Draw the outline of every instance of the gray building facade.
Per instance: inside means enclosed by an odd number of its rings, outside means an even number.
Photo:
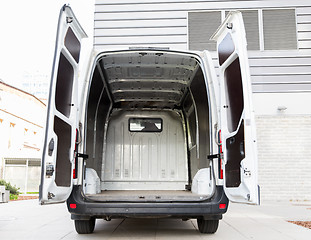
[[[236,1],[222,0],[218,1],[198,0],[160,0],[156,1],[140,0],[95,0],[94,31],[94,47],[100,49],[127,49],[131,47],[162,47],[179,50],[210,50],[217,66],[215,43],[210,41],[210,37],[225,18],[228,11],[235,10],[241,11],[243,15],[246,31],[254,101],[257,124],[259,159],[259,181],[262,190],[261,194],[263,200],[311,200],[311,109],[308,105],[311,101],[311,0],[258,0]]]

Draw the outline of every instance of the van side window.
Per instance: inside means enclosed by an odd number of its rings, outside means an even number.
[[[227,113],[228,130],[231,132],[235,131],[238,127],[241,115],[244,108],[244,103],[243,92],[242,79],[239,58],[237,55],[236,57],[229,65],[226,69],[224,73],[224,79],[226,95],[226,101],[228,110]],[[234,43],[230,33],[229,32],[218,46],[219,64],[221,65],[234,53],[235,49]]]
[[[227,99],[228,110],[227,112],[228,130],[231,132],[235,131],[238,127],[240,120],[244,107],[243,89],[239,58],[238,58],[233,61],[225,71],[224,75],[225,81],[225,88]]]
[[[161,132],[163,123],[162,119],[158,118],[130,118],[129,121],[129,131],[132,132]]]
[[[71,130],[72,132],[71,126],[58,117],[56,115],[54,118],[54,131],[57,136],[57,150],[55,180],[57,186],[69,187],[71,183],[71,161],[70,157],[71,155],[70,151],[71,141]]]
[[[79,58],[81,45],[79,40],[78,40],[76,36],[70,27],[69,27],[65,37],[65,43],[64,41],[65,46],[68,50],[77,63],[79,63]]]
[[[60,112],[67,117],[71,116],[70,115],[72,102],[72,92],[74,77],[74,70],[71,64],[63,54],[61,52],[59,61],[57,77],[56,86],[55,101],[56,109]]]
[[[218,48],[219,56],[219,64],[222,65],[229,57],[233,52],[234,54],[235,48],[232,38],[230,34],[227,34],[220,44],[219,44]]]

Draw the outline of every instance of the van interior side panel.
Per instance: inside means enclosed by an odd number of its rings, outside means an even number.
[[[210,123],[209,114],[209,107],[206,87],[204,77],[201,69],[199,69],[190,85],[190,90],[184,101],[183,107],[183,111],[187,122],[188,130],[188,141],[190,157],[190,164],[191,174],[190,179],[193,179],[198,170],[204,168],[208,168],[210,163],[207,157],[210,153],[210,138],[209,121]]]
[[[88,154],[88,158],[86,161],[86,167],[94,169],[97,173],[99,177],[101,173],[102,159],[104,139],[104,128],[106,120],[108,116],[111,103],[108,97],[107,91],[105,87],[102,79],[97,68],[95,68],[91,84],[89,91],[89,95],[87,107],[87,116],[86,149],[86,153]]]
[[[207,157],[210,153],[210,145],[209,114],[209,106],[208,102],[207,93],[204,77],[200,68],[191,83],[190,88],[195,103],[196,109],[198,138],[197,137],[198,142],[197,147],[198,145],[198,153],[197,157],[198,161],[198,169],[206,168],[209,167],[209,160],[207,160]]]
[[[190,91],[189,92],[185,98],[183,105],[183,110],[186,122],[187,131],[188,135],[188,156],[189,158],[188,163],[188,167],[191,171],[187,170],[189,175],[188,177],[190,185],[191,183],[193,178],[197,172],[199,168],[199,162],[197,156],[198,149],[197,144],[198,144],[197,137],[197,115],[194,101]]]

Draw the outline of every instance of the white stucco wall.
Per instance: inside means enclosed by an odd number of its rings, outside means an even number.
[[[0,82],[0,159],[1,167],[0,178],[4,178],[5,180],[18,187],[23,191],[38,191],[40,175],[40,164],[36,162],[36,165],[26,169],[26,164],[21,164],[21,162],[14,163],[13,160],[28,159],[41,159],[41,153],[44,125],[45,127],[45,104],[33,96],[20,90]],[[10,164],[4,163],[9,158]],[[25,162],[27,160],[21,160]]]

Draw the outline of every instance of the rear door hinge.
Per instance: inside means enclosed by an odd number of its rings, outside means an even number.
[[[212,154],[214,155],[209,155],[208,154],[207,159],[212,160],[216,158],[220,158],[220,154]]]
[[[80,157],[84,159],[88,159],[88,154],[76,153],[76,157]]]
[[[54,194],[50,192],[48,192],[48,199],[51,199],[55,197],[55,194]]]
[[[46,177],[49,178],[53,176],[54,170],[54,165],[50,163],[51,164],[47,164],[46,167]]]
[[[243,170],[245,177],[250,177],[251,175],[251,171],[247,169],[245,169]]]

